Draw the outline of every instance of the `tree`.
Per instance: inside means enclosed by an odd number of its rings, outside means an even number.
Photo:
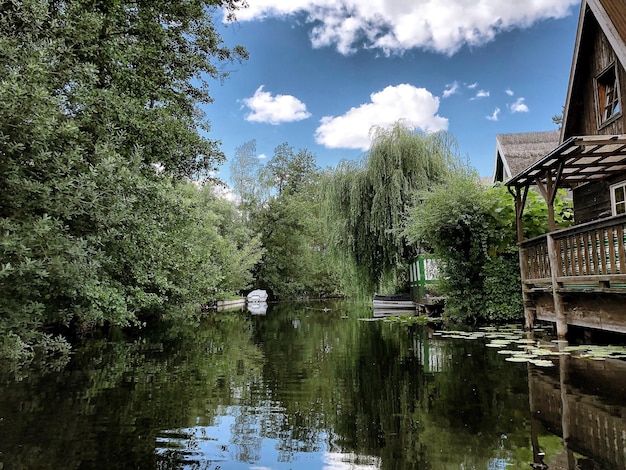
[[[327,215],[327,229],[331,234],[333,247],[340,263],[347,267],[347,272],[357,277],[352,282],[368,295],[381,288],[387,279],[390,289],[401,289],[406,279],[406,269],[408,261],[416,253],[403,234],[404,222],[415,190],[427,188],[444,179],[450,168],[459,165],[456,144],[452,137],[445,133],[420,134],[413,131],[401,123],[397,123],[392,129],[376,129],[369,153],[361,162],[343,161],[325,181],[325,211]]]
[[[563,119],[564,115],[565,107],[563,106],[561,114],[557,115],[555,115],[551,118],[553,123],[559,128],[557,129],[561,129],[563,124]]]
[[[430,190],[420,191],[417,196],[417,200],[409,215],[405,233],[411,242],[434,254],[441,262],[441,279],[439,288],[446,297],[446,313],[451,318],[468,321],[501,320],[520,319],[523,315],[520,274],[517,250],[516,220],[513,199],[504,186],[484,187],[473,170],[467,169],[451,174],[447,180]],[[524,219],[525,236],[532,237],[547,232],[547,207],[540,195],[531,190],[528,196]],[[559,194],[557,201],[559,223],[565,227],[571,219],[571,210]]]
[[[296,192],[302,187],[312,182],[311,178],[316,175],[319,171],[316,164],[314,155],[306,149],[301,149],[296,153],[293,147],[289,146],[288,143],[284,143],[275,148],[273,158],[269,161],[264,169],[267,179],[273,183],[280,195],[287,187],[292,191]]]
[[[240,197],[239,207],[247,217],[261,204],[265,201],[268,195],[269,187],[264,178],[262,170],[262,166],[257,155],[256,144],[256,140],[252,140],[243,144],[237,148],[234,157],[231,161],[230,166],[231,176],[235,193]]]
[[[286,298],[323,297],[341,294],[342,290],[335,265],[329,261],[329,255],[322,213],[322,201],[319,182],[320,171],[315,162],[315,156],[306,149],[301,149],[297,152],[286,143],[276,147],[274,156],[263,169],[267,180],[273,182],[275,194],[255,212],[256,230],[261,233],[265,254],[257,273],[259,285],[271,291],[276,297]]]
[[[51,344],[43,327],[137,324],[141,312],[190,300],[193,295],[208,294],[199,277],[180,275],[183,270],[217,265],[209,259],[192,257],[181,239],[194,219],[182,212],[177,180],[189,177],[203,178],[224,159],[217,142],[206,137],[207,126],[197,105],[209,102],[208,80],[225,78],[219,64],[248,57],[242,47],[226,48],[211,21],[220,6],[230,15],[244,3],[238,0],[191,0],[183,3],[160,0],[129,2],[114,0],[62,0],[51,2],[28,0],[1,3],[0,8],[0,184],[4,191],[0,206],[0,319],[1,345],[19,354],[32,352],[33,344]],[[201,271],[211,277],[220,269]]]

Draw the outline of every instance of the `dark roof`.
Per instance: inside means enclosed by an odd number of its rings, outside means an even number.
[[[515,176],[506,182],[507,186],[519,188],[536,184],[537,180],[545,184],[548,179],[555,179],[557,187],[567,187],[572,188],[582,183],[606,179],[613,175],[626,173],[626,135],[596,135],[571,137],[559,146],[519,174]]]
[[[516,175],[539,159],[547,154],[559,145],[560,131],[545,131],[543,132],[535,132],[508,134],[500,134],[496,135],[497,156],[499,156],[507,167],[512,177]]]

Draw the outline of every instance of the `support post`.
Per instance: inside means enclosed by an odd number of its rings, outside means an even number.
[[[551,276],[552,293],[555,311],[557,335],[560,338],[564,338],[567,334],[568,327],[567,322],[567,317],[561,295],[559,291],[559,285],[557,279],[559,275],[559,267],[560,263],[557,249],[557,245],[551,233],[547,234],[547,247],[549,256]]]
[[[531,306],[532,300],[526,289],[526,268],[523,248],[521,244],[524,240],[523,229],[523,212],[529,188],[526,185],[523,189],[516,187],[514,195],[515,201],[516,224],[518,244],[518,252],[520,271],[522,295],[525,323],[525,329],[534,329],[535,313]]]

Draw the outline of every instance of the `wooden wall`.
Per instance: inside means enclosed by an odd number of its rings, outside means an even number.
[[[563,294],[563,298],[567,319],[567,325],[589,328],[626,334],[626,298],[626,294],[608,294],[600,295],[592,293],[571,291]],[[556,322],[556,316],[553,297],[551,293],[535,293],[530,296],[535,310],[536,318],[541,321]]]
[[[584,223],[601,218],[607,217],[612,215],[610,192],[610,185],[604,181],[598,183],[588,184],[578,187],[573,190],[574,219],[576,224]]]
[[[588,10],[580,41],[580,48],[576,72],[573,81],[568,113],[568,119],[564,133],[564,140],[572,136],[601,134],[605,135],[622,134],[626,128],[626,72],[618,60],[616,55],[609,42],[593,15]],[[579,224],[606,217],[611,216],[610,183],[603,182],[580,186],[573,190],[574,216],[575,223]],[[603,125],[598,126],[599,120],[596,99],[596,85],[595,78],[612,63],[616,63],[621,99],[621,115]],[[626,179],[626,174],[611,181],[615,182]]]
[[[588,12],[580,43],[579,56],[569,105],[567,126],[564,131],[564,141],[570,136],[603,134],[607,135],[624,133],[626,118],[626,112],[624,112],[624,101],[626,97],[626,72],[617,59],[616,55],[593,15]],[[613,62],[617,63],[618,82],[619,80],[622,111],[621,116],[599,128],[595,94],[595,77]]]

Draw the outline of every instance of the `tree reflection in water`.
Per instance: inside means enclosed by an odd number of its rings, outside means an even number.
[[[4,371],[0,387],[0,468],[49,468],[272,469],[352,469],[527,468],[543,451],[552,468],[570,454],[581,463],[580,452],[596,459],[592,468],[610,468],[599,443],[618,442],[612,452],[623,456],[623,441],[613,434],[594,440],[578,434],[581,420],[601,423],[594,436],[602,429],[624,429],[623,390],[613,378],[626,376],[621,370],[598,375],[580,359],[571,358],[548,370],[507,362],[495,350],[484,347],[484,342],[436,337],[430,328],[359,319],[372,316],[369,307],[340,302],[323,305],[328,311],[301,304],[270,305],[266,316],[253,316],[245,312],[210,314],[197,322],[179,323],[144,333],[140,338],[118,342],[92,341],[79,348],[69,364],[60,372],[29,371],[17,380]],[[569,413],[569,438],[562,444],[562,408]],[[570,371],[563,380],[562,367]],[[563,395],[570,407],[563,408]]]

